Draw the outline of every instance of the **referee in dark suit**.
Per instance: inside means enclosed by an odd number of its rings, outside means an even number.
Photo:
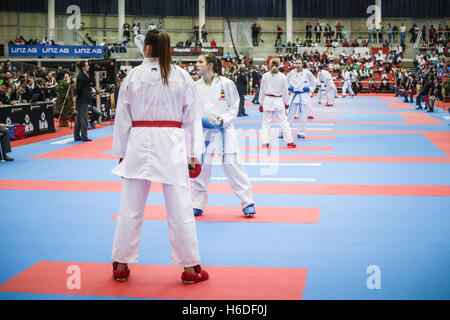
[[[77,75],[76,84],[76,108],[77,114],[75,122],[74,131],[74,141],[92,141],[92,139],[89,139],[87,135],[88,119],[89,115],[88,112],[92,97],[92,91],[89,80],[88,73],[89,69],[89,65],[87,61],[81,61],[78,65],[81,70]]]

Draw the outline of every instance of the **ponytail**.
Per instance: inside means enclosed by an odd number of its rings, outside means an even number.
[[[280,59],[278,58],[272,58],[270,62],[271,71],[269,71],[273,74],[275,74],[279,72],[278,68],[280,64]]]
[[[166,85],[168,84],[168,80],[173,62],[170,53],[170,38],[167,33],[160,30],[151,30],[147,32],[144,42],[144,47],[147,45],[151,45],[152,48],[151,57],[159,58],[159,63],[162,81]]]

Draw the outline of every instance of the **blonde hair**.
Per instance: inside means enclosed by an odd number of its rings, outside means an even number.
[[[272,58],[270,62],[271,73],[274,74],[278,73],[278,68],[280,64],[280,59],[278,58]]]

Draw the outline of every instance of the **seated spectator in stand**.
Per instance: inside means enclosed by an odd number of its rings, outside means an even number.
[[[352,47],[358,47],[359,45],[358,41],[355,39],[352,44]]]
[[[192,42],[191,41],[189,38],[185,43],[186,48],[187,47],[191,47]]]
[[[0,105],[7,105],[11,104],[10,101],[10,99],[8,93],[8,89],[7,87],[3,82],[0,86]]]
[[[215,40],[213,38],[210,43],[211,47],[216,47],[217,44]]]
[[[348,39],[345,39],[342,44],[342,47],[349,47],[350,45],[350,43],[346,40]]]
[[[202,47],[202,43],[199,39],[197,42],[196,40],[195,47]]]
[[[335,39],[332,43],[332,47],[335,48],[339,47],[339,42],[336,40]]]
[[[25,91],[23,87],[24,86],[19,86],[17,89],[12,92],[10,98],[11,104],[26,103],[27,101]]]
[[[11,152],[10,140],[9,131],[5,124],[4,123],[0,123],[0,141],[2,154],[0,156],[2,160],[8,161],[12,161],[15,159],[10,157],[6,154]]]
[[[35,84],[35,86],[32,91],[32,98],[31,102],[37,102],[48,101],[48,98],[47,93],[44,86],[44,80],[41,78],[37,78]]]
[[[369,92],[372,93],[376,93],[376,88],[377,90],[376,84],[376,80],[375,78],[371,78],[369,81]]]
[[[383,43],[383,47],[387,48],[388,46],[389,48],[389,43],[387,39],[385,39]]]

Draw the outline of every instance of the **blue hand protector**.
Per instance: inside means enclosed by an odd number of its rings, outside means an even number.
[[[289,92],[293,92],[294,91],[294,87],[293,86],[289,86],[288,89]]]
[[[210,129],[221,129],[222,127],[222,122],[221,124],[217,124],[212,122],[207,118],[206,117],[202,117],[202,124],[203,128]]]

